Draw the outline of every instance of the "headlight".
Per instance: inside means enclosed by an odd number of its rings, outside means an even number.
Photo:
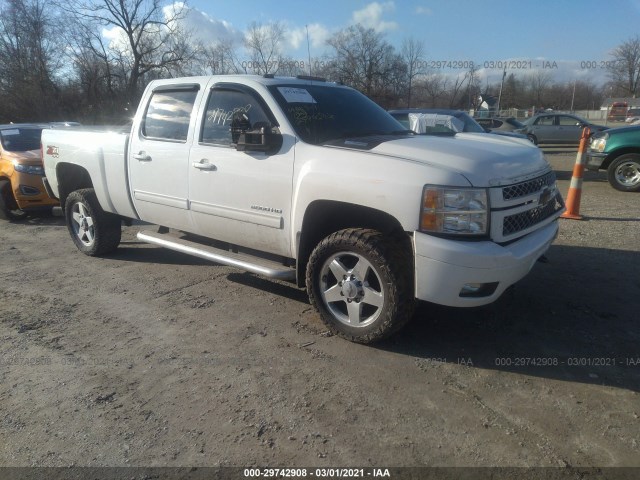
[[[38,166],[26,165],[18,163],[15,163],[14,166],[15,170],[22,173],[32,174],[39,175],[44,175],[44,170],[42,166]]]
[[[423,193],[420,226],[421,231],[431,233],[470,235],[486,235],[488,231],[489,212],[488,208],[487,193],[486,189],[458,188],[447,188],[432,186],[425,186]]]
[[[606,133],[604,136],[592,138],[590,145],[590,149],[597,152],[601,153],[605,150],[608,136]]]

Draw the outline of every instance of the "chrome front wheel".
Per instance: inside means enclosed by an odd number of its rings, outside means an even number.
[[[387,236],[376,230],[357,228],[350,228],[333,233],[320,242],[313,251],[307,264],[306,281],[310,300],[331,332],[358,343],[372,343],[387,337],[399,329],[411,318],[415,304],[412,268],[413,263],[412,248],[407,235]]]
[[[385,289],[379,274],[371,263],[364,256],[351,252],[338,252],[327,259],[321,270],[321,297],[327,308],[337,320],[351,327],[360,328],[368,326],[379,317],[385,302]]]

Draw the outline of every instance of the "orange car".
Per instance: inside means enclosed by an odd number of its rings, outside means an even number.
[[[47,126],[32,124],[12,124],[10,125],[0,125],[0,218],[7,220],[20,220],[32,213],[46,213],[51,211],[52,207],[58,205],[58,201],[48,195],[43,184],[44,171],[40,155],[40,139],[42,130]]]

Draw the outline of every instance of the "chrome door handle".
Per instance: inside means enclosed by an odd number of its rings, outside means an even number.
[[[203,159],[202,161],[198,162],[194,162],[192,163],[193,167],[202,170],[214,171],[218,169],[217,168],[216,166]]]
[[[140,152],[137,154],[133,154],[132,156],[135,160],[148,162],[152,160],[152,158],[144,152]]]

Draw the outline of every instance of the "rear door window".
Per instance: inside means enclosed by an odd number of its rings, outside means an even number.
[[[144,137],[154,139],[183,142],[187,140],[191,114],[198,91],[194,88],[193,90],[159,91],[153,93],[147,108],[142,124],[142,128],[141,132]]]
[[[558,116],[560,126],[575,126],[579,125],[580,121],[575,118],[567,116],[559,115],[561,116]]]
[[[538,118],[538,119],[535,124],[539,126],[550,126],[554,125],[554,116],[545,116]]]

